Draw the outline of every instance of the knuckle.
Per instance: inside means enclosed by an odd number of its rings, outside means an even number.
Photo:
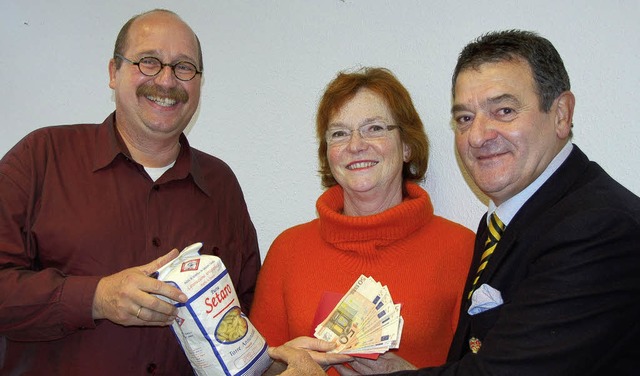
[[[158,299],[154,299],[148,304],[147,308],[153,311],[158,311],[162,302]]]

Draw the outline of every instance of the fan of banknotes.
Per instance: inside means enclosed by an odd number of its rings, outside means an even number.
[[[394,304],[387,287],[372,278],[361,275],[326,318],[316,327],[314,335],[317,338],[336,343],[337,347],[333,352],[353,355],[358,354],[381,354],[389,350],[399,347],[403,325],[403,320],[400,312],[401,304]]]

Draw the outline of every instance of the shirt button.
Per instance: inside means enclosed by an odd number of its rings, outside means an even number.
[[[160,188],[160,186],[158,185],[154,185],[153,188],[153,190],[158,191]]]
[[[159,238],[158,237],[154,237],[152,240],[152,244],[156,247],[159,247],[161,244],[161,242]]]
[[[154,363],[149,363],[146,369],[148,374],[154,374],[157,368],[157,365]]]

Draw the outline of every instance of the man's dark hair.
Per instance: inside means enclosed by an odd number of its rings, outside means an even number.
[[[570,90],[570,80],[561,57],[550,41],[531,31],[515,30],[505,30],[486,33],[464,47],[459,56],[452,78],[452,94],[455,98],[455,83],[460,72],[466,69],[477,69],[483,64],[522,59],[528,63],[532,71],[540,104],[541,110],[545,112],[549,111],[554,100],[563,92]]]

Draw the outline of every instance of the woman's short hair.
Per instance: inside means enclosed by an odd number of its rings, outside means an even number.
[[[316,134],[319,144],[318,152],[319,164],[319,170],[322,185],[326,188],[336,185],[337,183],[331,172],[327,155],[328,146],[325,136],[330,120],[342,107],[345,103],[355,96],[358,91],[365,88],[379,95],[384,99],[400,131],[401,139],[410,149],[409,160],[403,163],[403,169],[402,173],[403,181],[423,181],[428,165],[429,143],[421,120],[406,89],[389,69],[374,67],[365,67],[353,72],[340,72],[327,86],[319,104],[316,119]]]

